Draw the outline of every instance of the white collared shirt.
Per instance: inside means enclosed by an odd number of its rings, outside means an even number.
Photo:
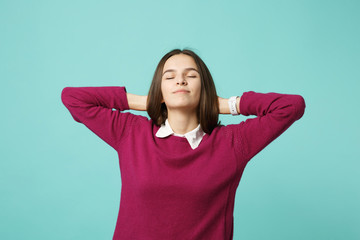
[[[185,137],[188,141],[192,149],[193,149],[197,148],[202,140],[204,135],[206,134],[201,128],[200,124],[194,129],[191,131],[183,135],[174,133],[168,121],[168,119],[166,119],[165,124],[162,124],[158,131],[157,130],[156,136],[160,138],[164,138],[169,136],[172,135],[181,137]]]

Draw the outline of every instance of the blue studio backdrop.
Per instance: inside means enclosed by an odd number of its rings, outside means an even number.
[[[247,165],[237,191],[234,216],[234,239],[255,240],[302,240],[306,239],[327,240],[360,240],[360,156],[359,152],[360,28],[360,2],[355,0],[305,0],[175,1],[90,1],[80,0],[44,1],[40,0],[22,1],[0,0],[0,69],[2,114],[0,120],[0,239],[18,240],[27,239],[45,240],[82,239],[112,239],[119,207],[121,186],[119,165],[116,152],[84,126],[75,122],[61,102],[60,95],[65,86],[126,86],[128,92],[146,96],[157,63],[165,53],[175,48],[190,48],[200,55],[212,72],[219,96],[226,98],[248,91],[299,94],[306,100],[305,115],[259,154]],[[236,123],[245,120],[244,116],[220,116],[223,124]]]

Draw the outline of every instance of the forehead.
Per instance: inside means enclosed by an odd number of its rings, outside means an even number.
[[[178,54],[171,57],[166,61],[164,65],[163,72],[169,69],[180,70],[188,68],[194,68],[198,70],[195,60],[190,56],[185,54]]]

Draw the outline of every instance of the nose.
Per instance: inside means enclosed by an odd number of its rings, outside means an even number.
[[[177,81],[177,85],[187,85],[187,82],[184,77],[179,77]]]

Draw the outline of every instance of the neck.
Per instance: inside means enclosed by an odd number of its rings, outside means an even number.
[[[199,122],[197,118],[196,112],[194,113],[188,114],[190,113],[184,113],[180,111],[168,111],[168,120],[171,127],[174,132],[178,134],[182,134],[182,135],[194,129],[198,126]]]

